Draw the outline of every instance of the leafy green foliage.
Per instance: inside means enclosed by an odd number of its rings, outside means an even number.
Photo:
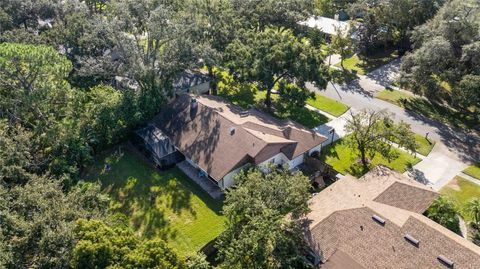
[[[264,174],[258,170],[243,171],[236,177],[237,188],[227,194],[224,212],[227,218],[226,231],[219,236],[217,244],[219,251],[219,258],[222,268],[308,268],[307,260],[302,256],[302,248],[306,245],[303,241],[301,229],[301,217],[308,212],[309,186],[309,180],[300,173],[291,174],[287,171],[280,172],[275,170],[268,174]]]
[[[466,207],[466,211],[471,215],[474,222],[477,227],[480,226],[480,198],[478,197],[473,197],[467,202]]]
[[[341,58],[340,64],[342,68],[342,70],[345,70],[343,63],[346,58],[350,56],[354,53],[354,44],[350,32],[340,28],[336,28],[335,31],[335,35],[333,35],[331,39],[330,46],[334,53],[338,54],[342,57]]]
[[[7,255],[11,257],[6,263],[7,268],[37,267],[44,268],[64,268],[68,267],[71,252],[75,244],[73,229],[77,218],[102,218],[105,214],[107,199],[99,193],[99,186],[95,184],[86,184],[75,187],[67,194],[63,193],[59,182],[45,177],[32,176],[24,186],[19,185],[12,188],[7,188],[0,185],[0,215],[2,219],[0,230],[3,236],[3,241],[9,246]]]
[[[307,89],[301,88],[293,84],[288,84],[282,81],[278,85],[278,91],[280,96],[279,101],[281,104],[285,104],[285,106],[295,107],[300,108],[305,106],[306,102],[309,98],[314,98],[315,94]]]
[[[313,9],[313,2],[309,0],[285,0],[281,1],[273,0],[251,0],[247,1],[241,0],[230,0],[233,8],[238,18],[238,23],[243,25],[244,28],[249,29],[264,29],[268,27],[281,27],[294,28],[298,22],[307,18],[311,13]]]
[[[155,239],[143,240],[139,238],[127,227],[121,225],[111,226],[97,220],[88,220],[82,219],[77,221],[77,225],[75,229],[75,236],[78,241],[73,251],[71,265],[74,268],[154,268],[177,269],[185,268],[184,262],[167,246],[165,242],[159,239]]]
[[[457,215],[456,209],[455,208],[455,204],[448,197],[441,196],[436,199],[430,207],[425,213],[426,216],[438,223],[454,232],[459,233],[459,221]]]
[[[327,70],[323,62],[323,57],[320,49],[311,45],[308,39],[300,40],[294,36],[292,31],[288,29],[280,29],[268,28],[260,32],[251,30],[242,33],[239,38],[227,47],[227,65],[234,75],[242,82],[256,83],[259,89],[267,91],[265,103],[269,109],[271,106],[271,92],[276,85],[281,81],[301,87],[308,81],[314,82],[318,87],[322,88],[326,87],[327,79]]]
[[[356,148],[351,147],[350,139],[347,134],[347,137],[337,141],[323,148],[320,159],[331,166],[337,171],[345,175],[350,174],[356,177],[360,177],[367,172],[362,166],[361,162],[358,161],[360,153]],[[400,149],[392,148],[395,152],[391,155],[396,156],[394,159],[388,159],[379,154],[375,154],[374,158],[369,159],[369,169],[370,169],[378,165],[382,165],[387,167],[400,173],[407,171],[411,167],[422,160]]]
[[[212,269],[212,268],[206,259],[205,255],[201,253],[196,253],[196,254],[189,256],[186,261],[187,269]]]
[[[363,110],[356,114],[352,113],[351,117],[347,122],[344,130],[351,134],[347,141],[352,149],[358,150],[364,170],[367,171],[369,166],[367,157],[373,159],[377,153],[388,160],[392,160],[398,157],[398,153],[393,149],[393,145],[387,141],[395,141],[401,147],[405,148],[414,153],[416,145],[414,134],[410,129],[409,125],[403,122],[396,124],[392,121],[388,114],[384,111],[371,111]]]
[[[416,49],[405,57],[401,67],[401,86],[407,89],[423,95],[438,102],[444,100],[454,107],[459,107],[465,111],[475,115],[478,120],[478,91],[479,81],[477,77],[480,73],[478,66],[480,51],[480,41],[479,37],[480,27],[477,19],[480,13],[480,6],[478,1],[466,1],[457,0],[447,2],[439,11],[434,18],[414,31],[413,38]],[[451,93],[449,87],[453,88]]]

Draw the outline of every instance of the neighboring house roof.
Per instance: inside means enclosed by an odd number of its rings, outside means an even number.
[[[210,80],[208,76],[198,71],[187,70],[183,72],[182,72],[173,83],[173,88],[176,93],[180,93],[180,92],[184,93],[189,91],[192,87],[205,83],[209,82]]]
[[[315,16],[311,17],[305,21],[300,22],[299,24],[318,29],[324,33],[331,35],[336,35],[337,33],[336,29],[338,28],[347,33],[350,29],[350,25],[349,23],[344,21],[340,21],[333,19],[325,17],[324,17]]]
[[[193,161],[213,178],[218,181],[231,171],[248,163],[259,164],[282,152],[290,160],[324,142],[326,138],[316,133],[290,121],[281,121],[254,109],[245,110],[224,101],[220,97],[210,96],[194,96],[182,94],[166,107],[156,120],[157,124],[173,143],[185,156]]]
[[[442,255],[455,263],[455,268],[480,268],[480,248],[422,215],[425,209],[431,204],[438,194],[425,186],[387,168],[380,166],[359,179],[349,176],[336,182],[312,198],[310,202],[311,212],[308,217],[311,221],[307,237],[312,247],[320,256],[325,265],[321,267],[331,269],[344,268],[339,264],[337,255],[348,255],[349,262],[357,265],[348,268],[446,268],[437,258]],[[419,241],[418,247],[408,241],[406,235],[410,236]],[[384,226],[373,219],[374,214],[385,221]]]

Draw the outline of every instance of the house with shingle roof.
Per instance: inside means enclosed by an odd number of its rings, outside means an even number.
[[[348,268],[352,269],[387,268],[404,269],[429,268],[459,268],[476,269],[480,268],[480,248],[467,240],[422,215],[439,194],[434,190],[385,167],[379,166],[359,179],[347,176],[331,185],[310,200],[309,224],[306,235],[308,241],[321,263],[319,268],[332,269]]]
[[[153,125],[158,128],[176,150],[184,155],[186,160],[222,189],[224,190],[234,184],[234,175],[244,167],[252,165],[266,167],[270,164],[281,166],[288,166],[291,170],[304,162],[304,156],[320,151],[322,144],[327,138],[294,122],[286,120],[280,120],[255,109],[246,110],[225,101],[221,98],[216,96],[181,94],[165,107],[162,112],[155,120]]]

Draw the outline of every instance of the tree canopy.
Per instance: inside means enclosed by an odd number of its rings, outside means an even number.
[[[478,116],[479,112],[478,102],[480,93],[478,89],[480,72],[479,66],[480,60],[480,23],[478,19],[480,15],[480,7],[478,1],[463,1],[455,0],[447,3],[441,8],[434,18],[416,29],[412,34],[415,50],[405,56],[402,62],[400,84],[406,89],[425,96],[433,101],[444,102]]]
[[[416,146],[414,137],[414,133],[410,130],[410,126],[403,122],[395,124],[386,111],[373,111],[363,110],[356,114],[351,113],[351,118],[347,120],[345,127],[345,131],[352,134],[347,137],[348,144],[355,150],[358,150],[364,170],[368,172],[369,166],[369,161],[367,158],[373,159],[376,154],[380,154],[389,160],[393,159],[397,157],[392,142],[394,142],[410,151],[414,152]]]
[[[177,269],[185,268],[184,261],[179,257],[160,239],[141,239],[136,236],[133,231],[121,223],[117,223],[111,226],[99,220],[94,220],[78,219],[75,231],[75,236],[78,241],[73,251],[71,265],[74,268],[154,268]]]
[[[307,202],[310,196],[309,191],[310,184],[308,179],[300,173],[291,174],[287,171],[278,171],[274,170],[270,173],[264,174],[258,170],[243,171],[236,177],[237,187],[227,194],[223,213],[227,216],[226,231],[220,235],[217,244],[219,252],[219,258],[222,268],[308,268],[308,263],[302,254],[304,244],[302,234],[302,218],[308,211]],[[285,217],[288,213],[289,217]]]
[[[295,36],[291,30],[282,28],[268,28],[262,31],[257,31],[249,30],[241,34],[238,39],[227,47],[227,66],[234,75],[236,77],[242,81],[257,84],[259,89],[267,91],[265,104],[269,109],[271,106],[271,93],[274,88],[281,80],[302,87],[309,81],[314,82],[319,88],[325,88],[328,80],[328,74],[327,69],[323,62],[323,57],[320,49],[312,45],[308,39],[300,39]]]

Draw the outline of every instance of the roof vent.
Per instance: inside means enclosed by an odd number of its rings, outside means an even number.
[[[229,133],[232,137],[235,133],[235,128],[233,127],[232,126],[229,130]]]
[[[382,218],[376,215],[373,215],[372,218],[374,220],[378,223],[382,225],[385,225],[385,220]]]
[[[419,246],[420,241],[415,238],[409,234],[406,234],[404,237],[406,240],[412,244],[417,247]]]
[[[446,257],[442,255],[439,255],[437,258],[441,263],[449,267],[449,268],[453,268],[454,264],[454,262]]]

